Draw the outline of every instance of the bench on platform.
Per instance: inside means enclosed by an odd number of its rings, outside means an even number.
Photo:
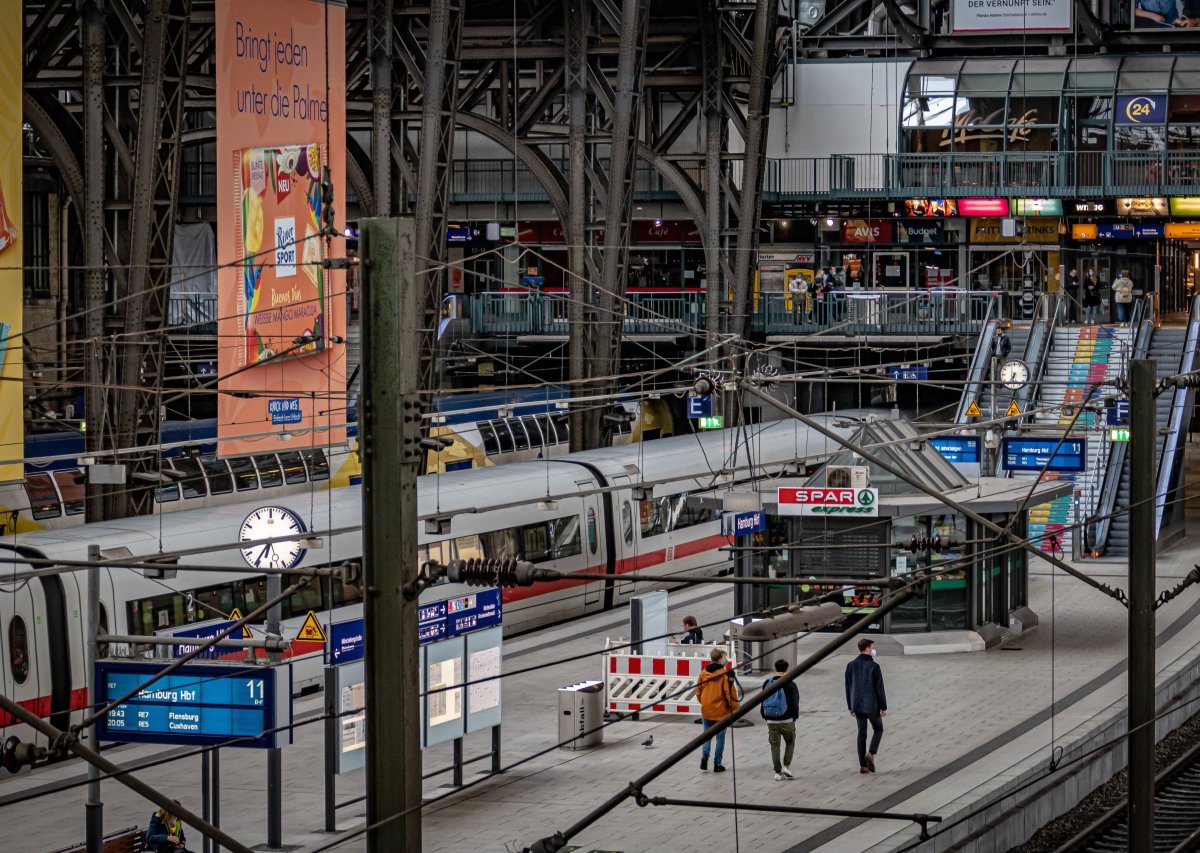
[[[132,827],[104,836],[103,853],[142,853],[145,849],[144,844],[145,830],[137,827]],[[53,852],[56,853],[86,853],[86,844],[76,844]]]

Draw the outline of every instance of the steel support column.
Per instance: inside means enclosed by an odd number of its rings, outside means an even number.
[[[772,29],[777,4],[771,0],[757,0],[752,32],[749,90],[744,138],[745,144],[739,211],[730,325],[730,333],[744,336],[748,330],[749,310],[749,289],[751,272],[756,262],[761,211],[762,186],[769,113],[768,100],[772,78],[771,43]]]
[[[715,3],[710,2],[702,14],[702,31],[704,74],[704,84],[702,104],[704,118],[705,160],[704,182],[705,194],[706,229],[704,235],[706,286],[706,347],[711,349],[716,342],[720,331],[721,308],[725,289],[721,273],[721,261],[720,254],[725,206],[722,196],[722,140],[723,136],[722,105],[723,69],[718,12]],[[713,349],[713,360],[719,355]]]
[[[454,130],[458,99],[457,82],[458,57],[461,46],[463,6],[461,0],[432,0],[429,15],[428,35],[425,54],[415,218],[419,293],[421,298],[420,337],[420,388],[429,389],[437,387],[436,334],[441,300],[445,291],[446,225],[450,176],[452,167]]]
[[[104,449],[107,411],[104,328],[107,298],[107,279],[104,264],[105,229],[104,224],[105,181],[103,156],[104,116],[105,27],[103,0],[82,0],[80,8],[83,49],[83,145],[84,209],[82,213],[85,278],[85,335],[89,344],[86,358],[85,417],[87,422],[86,447],[90,454]],[[87,487],[86,517],[89,522],[105,520],[104,489],[89,483]]]
[[[372,137],[371,148],[373,188],[373,212],[376,217],[386,217],[392,213],[393,170],[391,157],[393,93],[392,88],[392,51],[394,20],[394,0],[369,0],[368,11],[369,22],[368,37],[371,66],[372,108]]]

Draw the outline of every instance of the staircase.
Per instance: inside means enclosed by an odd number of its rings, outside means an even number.
[[[1061,435],[1072,422],[1075,407],[1082,405],[1092,384],[1101,383],[1091,396],[1091,401],[1115,393],[1114,382],[1124,374],[1131,345],[1131,329],[1104,326],[1056,327],[1033,406],[1034,410],[1049,409],[1032,417],[1033,427],[1043,426],[1047,435]],[[1077,419],[1070,434],[1087,436],[1088,470],[1077,474],[1046,472],[1044,480],[1066,479],[1075,482],[1074,494],[1080,499],[1079,515],[1082,520],[1094,514],[1108,458],[1109,445],[1103,411],[1084,411]],[[1029,510],[1028,535],[1046,552],[1059,550],[1068,557],[1072,552],[1075,534],[1068,528],[1074,521],[1073,496],[1067,496]],[[1035,473],[1013,474],[1015,479],[1035,479]]]
[[[1173,375],[1179,370],[1179,362],[1187,337],[1187,328],[1157,328],[1151,339],[1148,357],[1156,362],[1156,374],[1160,380]],[[1120,511],[1129,508],[1130,470],[1127,463],[1122,470],[1114,510],[1119,513],[1113,516],[1104,556],[1127,556],[1129,541],[1129,514]],[[1156,399],[1156,419],[1160,430],[1169,424],[1174,397],[1169,393],[1162,393]],[[1160,437],[1156,443],[1156,466],[1162,455],[1164,437]]]

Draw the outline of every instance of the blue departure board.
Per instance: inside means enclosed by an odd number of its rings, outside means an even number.
[[[1040,471],[1044,468],[1049,471],[1062,472],[1081,472],[1087,469],[1087,438],[1065,438],[1060,446],[1058,437],[1034,438],[1005,437],[1002,444],[1001,462],[1003,469],[1011,471]]]
[[[953,464],[979,464],[981,460],[981,439],[977,436],[956,436],[952,437],[930,437],[927,442],[947,461]]]
[[[96,726],[99,740],[204,746],[209,745],[266,748],[291,742],[288,732],[264,734],[291,722],[291,698],[290,668],[253,666],[243,663],[187,665],[158,680],[126,702],[109,711]],[[118,698],[141,685],[162,668],[161,664],[119,661],[101,661],[96,664],[97,703],[103,704]],[[248,738],[234,743],[230,740]]]

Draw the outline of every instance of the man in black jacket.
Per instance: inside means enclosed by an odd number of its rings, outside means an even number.
[[[795,722],[798,717],[798,689],[794,682],[789,682],[774,694],[766,699],[760,708],[763,718],[768,721],[768,734],[774,771],[774,781],[795,778],[789,767],[794,753],[796,730]],[[790,668],[785,660],[778,660],[774,666],[776,675],[764,682],[762,690],[765,690]],[[785,744],[785,751],[781,762],[780,751],[780,740]]]
[[[851,716],[856,719],[858,728],[857,747],[861,773],[875,773],[875,759],[883,734],[882,717],[887,715],[887,704],[881,668],[874,660],[875,653],[874,642],[864,637],[858,644],[860,654],[848,664],[845,673],[845,685],[847,705]],[[873,729],[871,745],[868,751],[866,739],[868,721]]]

